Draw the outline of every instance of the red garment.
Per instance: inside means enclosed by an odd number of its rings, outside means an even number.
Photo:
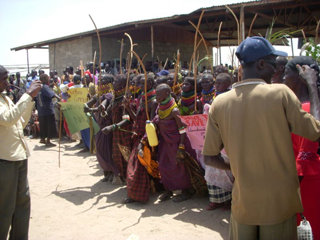
[[[63,120],[63,125],[66,132],[67,136],[71,138],[71,134],[69,130],[68,125],[65,118]],[[68,102],[64,99],[61,99],[61,102]]]
[[[314,240],[320,240],[320,174],[320,158],[317,153],[319,144],[317,142],[313,142],[300,136],[292,134],[292,138],[297,170],[299,176],[303,176],[300,186],[301,195],[304,211],[303,213],[309,222],[310,222],[313,234]],[[310,102],[302,103],[302,107],[305,111],[310,112]],[[299,226],[301,219],[299,213],[297,216],[297,222]]]
[[[68,82],[68,86],[69,88],[73,86],[74,86],[74,82],[70,82],[69,84]]]
[[[141,140],[145,133],[145,123],[147,119],[145,111],[142,108],[138,113],[136,121],[133,126],[133,131],[137,133],[137,135],[133,135],[133,146],[132,151],[130,157],[128,161],[127,172],[127,193],[128,197],[136,201],[145,203],[149,200],[150,190],[150,182],[149,175],[146,169],[140,162],[137,156],[138,152],[138,146]]]

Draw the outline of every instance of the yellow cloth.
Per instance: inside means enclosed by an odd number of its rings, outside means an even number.
[[[138,153],[138,158],[140,162],[146,169],[149,174],[155,178],[160,178],[159,166],[158,162],[154,161],[151,157],[151,153],[150,149],[146,146],[145,145],[143,149],[144,155],[142,158]]]
[[[255,225],[269,225],[279,223],[291,217],[298,212],[303,212],[300,195],[299,183],[296,168],[291,138],[291,132],[314,141],[320,137],[320,122],[301,109],[301,104],[293,92],[286,86],[282,84],[265,84],[264,80],[250,79],[233,84],[235,88],[226,93],[217,96],[210,107],[204,145],[203,154],[210,156],[218,155],[224,146],[230,160],[231,170],[235,178],[232,194],[232,215],[240,224]]]
[[[31,116],[32,109],[34,105],[31,96],[25,93],[15,105],[10,98],[1,93],[0,100],[0,159],[5,160],[14,161],[25,160],[28,156],[28,148],[26,143],[24,139],[23,129],[27,124]]]

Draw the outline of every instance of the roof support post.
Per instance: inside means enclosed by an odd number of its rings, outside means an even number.
[[[245,6],[241,5],[240,10],[240,42],[242,42],[245,38],[245,20],[244,11],[244,7]]]
[[[27,63],[28,75],[30,73],[29,68],[29,58],[28,49],[26,49],[27,53]]]
[[[152,65],[152,70],[154,67],[154,32],[153,25],[151,25],[151,51]]]

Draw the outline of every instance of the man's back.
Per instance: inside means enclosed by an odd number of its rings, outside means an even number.
[[[206,136],[208,147],[203,149],[205,155],[216,155],[220,150],[211,146],[210,142],[214,142],[215,147],[223,145],[230,159],[231,170],[236,179],[233,190],[232,213],[236,220],[244,224],[261,225],[275,224],[289,218],[297,212],[301,212],[302,208],[299,193],[299,186],[292,147],[290,131],[306,135],[314,140],[318,137],[310,133],[307,129],[311,128],[313,119],[310,118],[308,126],[301,125],[304,117],[307,118],[311,115],[300,111],[300,103],[292,91],[283,85],[270,85],[259,79],[251,79],[235,84],[234,89],[216,98],[210,110],[208,128]]]

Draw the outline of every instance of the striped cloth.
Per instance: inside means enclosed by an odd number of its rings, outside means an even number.
[[[231,200],[232,195],[230,191],[227,191],[223,189],[213,185],[207,185],[209,194],[209,201],[215,203],[221,203],[225,202],[229,200]]]
[[[129,149],[131,149],[132,144],[131,137],[132,125],[130,121],[120,128],[126,130],[126,131],[122,131],[118,129],[117,128],[114,132],[113,130],[112,151],[112,157],[114,162],[119,170],[119,172],[120,176],[124,179],[126,178],[127,164],[119,148],[119,144],[128,148]],[[116,124],[122,121],[122,116],[124,113],[123,108],[119,103],[113,107],[112,112],[112,120],[113,124]],[[125,132],[127,131],[131,131],[129,132]]]

